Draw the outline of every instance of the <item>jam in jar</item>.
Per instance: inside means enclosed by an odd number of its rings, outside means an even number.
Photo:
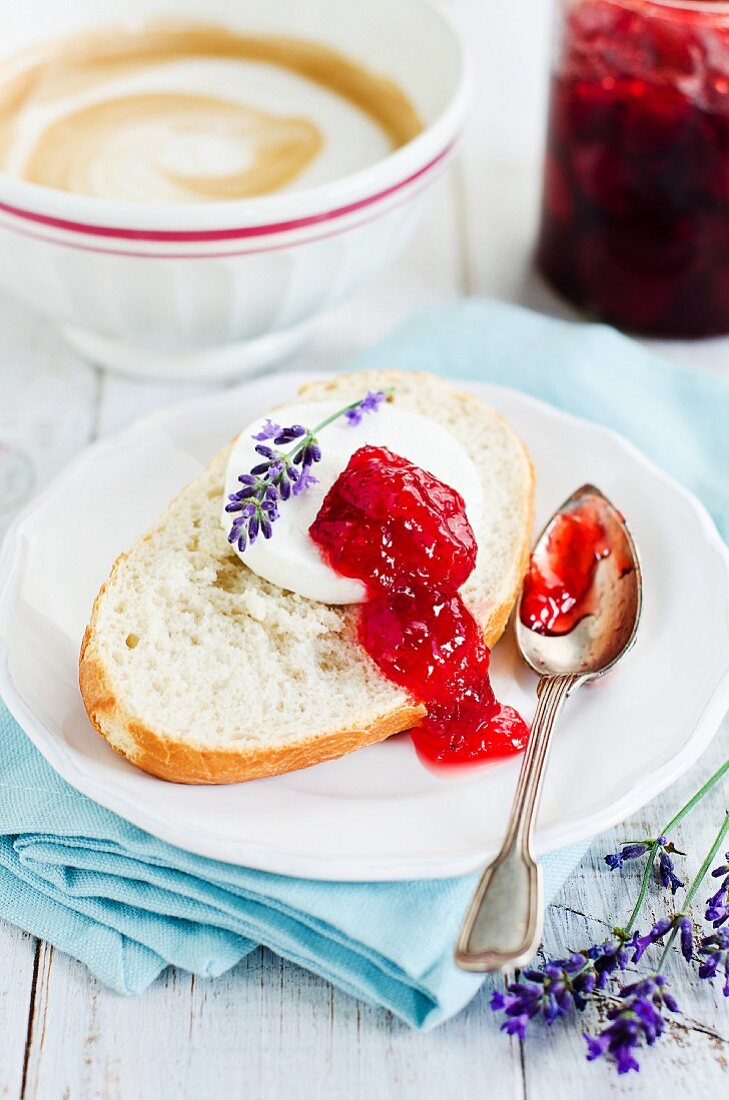
[[[729,2],[703,0],[558,0],[562,23],[552,82],[541,226],[537,255],[538,267],[554,287],[576,305],[617,326],[643,334],[672,337],[696,337],[729,332]]]

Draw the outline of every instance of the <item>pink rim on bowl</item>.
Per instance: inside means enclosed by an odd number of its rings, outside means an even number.
[[[92,236],[137,241],[171,242],[203,242],[233,240],[273,235],[309,227],[354,213],[391,196],[418,180],[444,161],[454,144],[455,140],[425,165],[401,180],[384,189],[353,202],[315,214],[267,224],[233,228],[202,230],[139,229],[97,225],[73,221],[24,209],[0,202],[0,211],[21,219],[53,228]]]

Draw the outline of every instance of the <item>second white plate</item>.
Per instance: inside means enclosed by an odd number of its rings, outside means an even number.
[[[294,393],[308,375],[279,375],[180,406],[82,452],[9,531],[0,561],[0,692],[19,723],[56,770],[74,787],[151,833],[199,854],[284,874],[338,880],[390,880],[450,876],[477,869],[500,844],[519,764],[516,760],[454,775],[433,775],[419,763],[406,734],[306,771],[231,787],[189,787],[166,783],[139,771],[115,754],[88,724],[77,686],[78,650],[94,596],[117,555],[150,525],[175,493],[198,474],[211,455],[244,424]],[[515,392],[491,385],[463,385],[510,418],[529,446],[537,471],[537,526],[577,485],[590,480],[608,494],[628,517],[642,555],[645,584],[644,614],[637,645],[614,674],[570,699],[561,720],[547,777],[535,845],[542,853],[588,837],[627,816],[677,778],[704,750],[729,706],[729,555],[704,507],[618,436]],[[531,718],[536,678],[520,663],[509,632],[493,653],[496,694]]]

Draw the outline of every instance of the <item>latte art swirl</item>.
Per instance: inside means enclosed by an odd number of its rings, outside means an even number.
[[[0,168],[32,182],[74,193],[137,201],[196,202],[241,199],[295,186],[311,186],[370,164],[417,135],[422,125],[406,96],[393,82],[370,73],[356,63],[320,44],[297,39],[248,37],[215,27],[158,25],[131,33],[95,33],[51,44],[6,63],[0,81]]]
[[[152,93],[100,101],[60,119],[49,126],[25,163],[25,179],[63,190],[112,197],[184,202],[227,200],[259,195],[281,188],[296,178],[322,147],[322,137],[316,125],[303,118],[282,118],[256,111],[238,103],[211,97],[164,93]],[[211,162],[219,167],[215,173],[205,166]]]

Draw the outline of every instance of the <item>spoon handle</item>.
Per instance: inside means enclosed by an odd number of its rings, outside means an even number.
[[[464,970],[484,972],[523,965],[535,954],[540,942],[543,920],[543,903],[541,871],[531,852],[531,838],[553,729],[566,698],[585,678],[579,675],[543,676],[537,687],[538,703],[522,764],[505,839],[499,854],[483,873],[465,918],[455,950],[455,963]]]

